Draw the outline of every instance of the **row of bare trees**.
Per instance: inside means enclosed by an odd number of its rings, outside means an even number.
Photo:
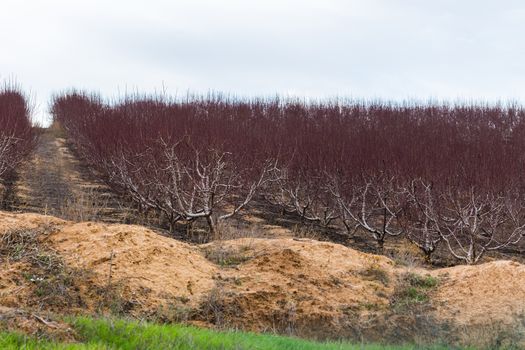
[[[172,228],[175,223],[182,222],[190,224],[197,220],[206,220],[212,235],[216,235],[216,229],[220,222],[233,216],[248,205],[257,194],[273,179],[276,168],[276,164],[263,133],[252,127],[251,120],[244,120],[245,114],[229,115],[230,104],[213,99],[181,104],[169,104],[159,100],[131,100],[114,107],[105,106],[95,97],[77,93],[57,98],[53,107],[54,118],[66,129],[83,157],[106,176],[106,181],[118,190],[132,198],[143,212],[153,210],[162,213]]]
[[[297,214],[302,220],[342,229],[353,235],[358,230],[368,233],[382,250],[387,237],[407,237],[429,257],[442,245],[455,258],[470,264],[478,262],[487,251],[503,249],[518,244],[525,232],[525,205],[523,172],[525,168],[525,111],[519,106],[454,105],[369,103],[337,101],[314,104],[280,99],[242,101],[213,96],[174,101],[158,98],[131,98],[114,105],[105,104],[98,97],[74,92],[56,97],[53,107],[54,120],[62,124],[84,158],[104,174],[110,184],[133,199],[144,211],[155,210],[163,214],[172,226],[177,222],[191,223],[198,219],[206,220],[213,235],[219,222],[228,219],[249,205],[253,199],[262,197],[287,212]]]
[[[30,112],[28,103],[25,97],[18,89],[10,87],[4,87],[0,92],[0,183],[7,181],[12,177],[15,167],[25,158],[35,145],[35,134],[32,126]]]

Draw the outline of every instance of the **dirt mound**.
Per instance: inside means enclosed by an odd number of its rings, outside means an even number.
[[[21,228],[35,228],[44,226],[48,225],[61,226],[67,224],[67,222],[61,219],[54,217],[50,216],[46,216],[38,214],[29,213],[23,214],[15,214],[7,212],[0,211],[0,232],[10,229]]]
[[[95,275],[93,282],[100,286],[111,284],[121,286],[124,299],[133,301],[140,310],[147,310],[179,301],[185,301],[190,305],[196,306],[202,297],[208,294],[215,284],[212,278],[217,269],[214,265],[204,258],[198,249],[189,245],[157,234],[143,227],[126,225],[110,225],[87,223],[65,225],[58,233],[49,236],[51,243],[64,258],[69,266],[90,271]]]
[[[509,323],[514,322],[517,316],[525,316],[525,265],[510,261],[496,261],[474,266],[459,266],[437,270],[433,274],[443,281],[434,297],[439,315],[442,317],[464,325],[473,325],[486,323],[488,314],[491,321]]]
[[[38,242],[21,242],[12,241],[10,249],[18,251],[15,257],[0,256],[0,305],[55,311],[98,313],[108,309],[128,312],[135,315],[154,314],[162,308],[169,307],[177,308],[182,305],[187,308],[197,308],[216,283],[212,278],[218,268],[204,257],[198,248],[157,234],[143,227],[135,226],[82,223],[76,224],[37,214],[14,214],[0,213],[0,238],[8,233],[21,228],[38,236]]]
[[[475,266],[461,266],[431,271],[400,266],[384,256],[367,254],[336,244],[306,239],[280,238],[276,239],[246,238],[200,245],[190,245],[158,234],[146,228],[137,226],[95,223],[74,223],[35,214],[10,214],[0,212],[0,239],[10,230],[24,228],[35,230],[38,241],[27,241],[28,232],[20,231],[10,242],[13,254],[5,254],[0,248],[0,306],[41,311],[96,313],[109,310],[119,303],[118,313],[169,321],[191,321],[202,325],[235,327],[257,331],[275,331],[316,337],[333,336],[357,336],[353,331],[384,322],[399,328],[399,320],[418,320],[407,308],[425,303],[425,316],[443,323],[462,325],[480,325],[498,322],[510,323],[525,313],[525,265],[507,261],[497,261]]]
[[[19,307],[24,304],[27,299],[30,292],[30,285],[26,282],[29,282],[23,276],[26,271],[28,271],[28,265],[24,263],[12,263],[10,264],[4,264],[0,270],[0,305],[7,307]]]
[[[337,244],[309,240],[279,239],[243,239],[211,244],[202,247],[207,251],[219,250],[231,252],[230,262],[243,262],[233,268],[219,272],[217,292],[222,296],[223,318],[227,318],[231,325],[257,331],[269,330],[283,332],[298,332],[318,337],[344,328],[343,322],[356,321],[358,313],[362,317],[372,309],[377,310],[386,308],[393,290],[395,270],[392,261],[384,257],[361,253]]]

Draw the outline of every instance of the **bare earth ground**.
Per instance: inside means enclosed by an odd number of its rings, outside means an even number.
[[[105,185],[99,181],[79,162],[66,145],[66,140],[62,138],[58,131],[53,129],[45,129],[42,135],[31,160],[21,168],[15,188],[15,194],[11,209],[16,211],[44,213],[73,220],[93,220],[111,222],[124,222],[129,215],[130,210],[124,207]]]
[[[373,339],[396,335],[400,327],[414,327],[410,332],[422,333],[428,331],[437,338],[443,326],[452,324],[459,328],[457,337],[465,337],[471,334],[464,329],[487,331],[486,327],[513,325],[525,312],[525,266],[512,261],[496,261],[474,266],[462,266],[433,270],[402,266],[383,256],[368,254],[337,244],[306,239],[280,238],[272,239],[246,238],[199,245],[190,245],[158,234],[141,226],[95,223],[75,223],[37,214],[16,214],[0,212],[0,231],[12,238],[3,242],[16,242],[28,252],[33,251],[27,237],[21,239],[20,229],[36,232],[38,253],[21,259],[22,253],[2,258],[0,274],[0,307],[43,313],[52,312],[80,314],[117,313],[161,321],[185,321],[209,327],[230,327],[260,331],[275,331],[317,338],[362,336]],[[393,303],[407,275],[434,276],[438,283],[428,290],[429,303],[409,304],[415,307],[425,306],[423,315],[427,323],[422,326],[414,322],[416,316],[401,309],[397,310]],[[52,260],[60,262],[50,269],[40,267]],[[18,239],[13,234],[17,229],[19,233]]]

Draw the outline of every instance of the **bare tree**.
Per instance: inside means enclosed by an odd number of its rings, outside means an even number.
[[[407,209],[407,218],[408,225],[406,237],[424,253],[427,262],[431,262],[431,257],[442,240],[439,223],[435,214],[438,212],[432,190],[432,185],[426,183],[420,179],[416,179],[409,182],[407,188],[405,189],[409,206]]]
[[[217,234],[216,226],[219,222],[230,218],[243,209],[254,197],[258,190],[269,182],[275,181],[276,171],[276,164],[274,160],[264,160],[255,171],[241,168],[242,160],[232,161],[230,153],[216,150],[200,151],[190,146],[190,152],[187,144],[181,152],[181,144],[176,145],[165,145],[164,153],[166,164],[163,170],[168,176],[168,181],[159,178],[155,179],[158,189],[157,193],[162,194],[162,201],[158,204],[163,210],[173,212],[177,218],[192,221],[201,218],[205,219],[213,237]],[[224,209],[230,204],[230,209]]]
[[[279,174],[273,188],[268,191],[265,195],[266,199],[275,205],[279,206],[286,212],[298,214],[302,221],[307,221],[319,223],[322,227],[327,227],[340,217],[336,203],[329,189],[328,183],[326,174],[304,173],[300,174],[288,172],[288,168],[284,167],[279,170]]]
[[[502,196],[491,194],[476,194],[472,188],[466,200],[460,200],[455,194],[448,192],[447,197],[450,205],[442,220],[446,223],[440,233],[450,252],[453,256],[469,264],[476,264],[487,251],[498,250],[517,243],[523,236],[525,225],[517,212],[522,212],[521,203],[519,209],[514,207],[515,203]]]
[[[474,264],[480,261],[486,252],[502,249],[518,243],[524,235],[525,227],[522,199],[509,193],[497,195],[492,193],[477,193],[475,188],[471,188],[467,193],[453,188],[449,188],[445,190],[433,191],[431,186],[424,184],[424,195],[420,197],[415,196],[416,189],[412,189],[411,198],[421,218],[430,230],[421,232],[421,236],[415,240],[420,242],[418,246],[429,252],[435,250],[435,245],[442,239],[452,256],[468,264]]]
[[[6,135],[3,132],[0,136],[0,180],[3,174],[9,169],[12,164],[10,164],[10,160],[11,150],[15,142],[14,138],[12,136]]]
[[[5,178],[7,174],[11,172],[29,153],[35,144],[36,138],[34,130],[31,123],[30,109],[27,101],[24,95],[15,87],[6,86],[0,89],[0,180]]]
[[[218,223],[243,209],[258,192],[287,211],[297,213],[303,221],[313,221],[325,225],[341,222],[350,234],[359,229],[369,232],[381,250],[387,237],[398,237],[405,233],[429,258],[440,244],[447,247],[451,255],[467,263],[479,261],[486,251],[504,249],[521,237],[521,202],[506,193],[513,188],[524,188],[525,112],[522,108],[465,104],[456,106],[412,103],[358,102],[306,103],[302,101],[226,99],[216,95],[179,101],[136,96],[114,105],[106,105],[94,96],[71,94],[56,99],[53,111],[90,164],[100,170],[113,186],[129,196],[142,207],[163,213],[169,222],[207,220],[212,233]],[[191,148],[177,143],[187,136],[191,141]],[[279,159],[279,170],[276,166],[275,159]]]
[[[402,226],[401,217],[404,208],[403,195],[398,189],[396,183],[396,177],[383,174],[379,176],[371,176],[363,175],[357,179],[347,184],[335,184],[332,188],[332,192],[339,204],[342,212],[342,217],[346,220],[345,225],[348,228],[353,226],[355,230],[360,228],[371,234],[374,239],[377,243],[379,250],[383,250],[386,236],[400,236],[404,231]]]

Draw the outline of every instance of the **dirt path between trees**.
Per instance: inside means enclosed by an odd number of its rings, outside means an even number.
[[[99,221],[125,223],[129,221],[128,217],[130,212],[109,189],[106,185],[102,183],[80,162],[66,145],[66,140],[57,128],[44,129],[31,160],[21,167],[18,178],[14,186],[14,194],[10,202],[11,209],[16,211],[41,213],[75,221]]]

